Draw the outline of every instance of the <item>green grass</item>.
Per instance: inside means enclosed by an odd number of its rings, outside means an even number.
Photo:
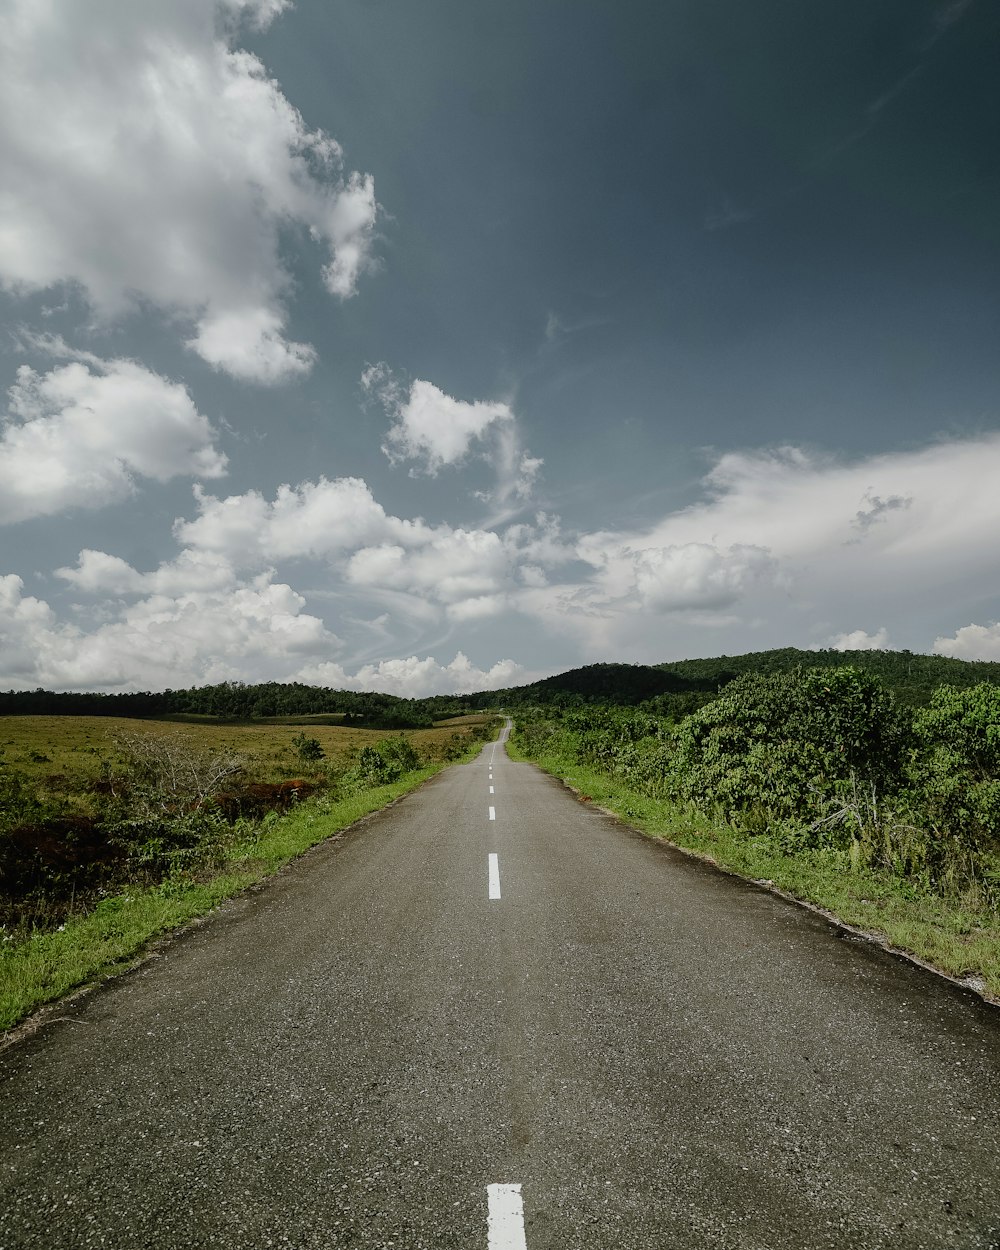
[[[198,879],[176,878],[152,887],[127,889],[98,903],[88,915],[72,918],[57,931],[38,932],[21,941],[9,940],[0,945],[0,1029],[8,1030],[39,1007],[130,965],[151,940],[211,911],[217,904],[267,877],[306,850],[421,785],[446,765],[437,763],[411,773],[396,783],[368,790],[335,802],[308,799],[286,816],[266,819],[250,840],[233,848],[226,866],[216,874]]]
[[[183,735],[193,749],[247,756],[257,781],[274,781],[303,775],[304,766],[291,742],[304,726],[320,742],[328,765],[343,769],[351,766],[362,748],[390,737],[406,737],[425,760],[441,760],[457,738],[471,740],[472,731],[492,717],[476,715],[459,717],[429,729],[395,731],[357,728],[306,718],[225,723],[209,718],[179,721],[87,716],[0,716],[0,768],[10,768],[44,787],[56,790],[76,789],[101,775],[102,761],[119,758],[118,734]]]
[[[543,755],[530,761],[572,786],[585,799],[607,809],[651,837],[665,840],[743,877],[768,883],[796,898],[816,906],[855,928],[879,937],[892,948],[909,954],[954,978],[976,978],[986,997],[1000,1002],[1000,918],[972,897],[956,900],[939,897],[889,875],[868,870],[851,871],[846,853],[824,850],[785,853],[766,837],[751,837],[685,808],[641,795],[606,774],[561,755]],[[511,758],[529,759],[509,743]]]

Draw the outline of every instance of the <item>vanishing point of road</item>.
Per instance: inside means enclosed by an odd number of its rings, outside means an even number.
[[[988,1250],[1000,1246],[1000,1012],[968,992],[837,929],[819,916],[644,838],[572,797],[558,782],[507,758],[502,741],[292,865],[266,886],[229,903],[132,972],[60,1008],[45,1026],[0,1054],[0,1249],[48,1250],[218,1247],[224,1250],[376,1250],[820,1250]]]

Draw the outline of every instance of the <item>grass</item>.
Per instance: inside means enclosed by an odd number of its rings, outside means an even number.
[[[321,796],[302,803],[286,816],[269,815],[253,832],[249,840],[233,847],[223,868],[212,875],[179,876],[152,887],[129,887],[97,904],[88,914],[72,917],[56,931],[35,932],[23,940],[8,938],[0,947],[0,1030],[8,1030],[35,1010],[86,984],[95,982],[132,964],[149,941],[209,912],[221,902],[269,876],[298,855],[414,789],[447,765],[436,761],[390,785],[375,787],[333,802]],[[352,734],[365,733],[365,740],[384,738],[387,734],[351,730]],[[447,730],[443,741],[449,740],[455,730]],[[470,742],[466,755],[480,745]],[[36,718],[45,720],[77,718]],[[413,733],[433,734],[434,730]]]
[[[951,900],[921,890],[886,873],[865,870],[851,871],[846,853],[827,850],[786,853],[766,837],[750,837],[687,808],[643,796],[608,775],[562,755],[554,754],[531,759],[543,770],[565,781],[589,800],[605,808],[648,835],[672,843],[745,878],[766,883],[808,903],[955,978],[972,981],[988,998],[1000,1003],[1000,918],[973,898]],[[529,759],[509,743],[511,758]]]
[[[456,733],[466,737],[475,726],[491,718],[473,715],[454,719],[433,728],[396,731],[347,727],[296,716],[280,721],[230,723],[211,721],[148,720],[112,717],[74,716],[0,716],[0,767],[11,767],[36,782],[64,789],[67,780],[94,780],[100,776],[102,759],[116,757],[118,734],[189,734],[192,745],[213,753],[236,752],[250,756],[257,780],[274,781],[302,775],[302,766],[291,740],[308,727],[308,736],[318,740],[328,761],[335,767],[349,768],[363,746],[396,736],[405,736],[425,759],[441,759]]]

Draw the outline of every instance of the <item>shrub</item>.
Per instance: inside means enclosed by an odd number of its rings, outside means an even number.
[[[671,787],[675,795],[709,811],[719,807],[727,818],[739,823],[741,817],[807,820],[825,816],[829,805],[853,784],[874,785],[878,793],[894,793],[902,784],[904,759],[913,737],[907,713],[896,707],[891,696],[871,674],[846,667],[795,674],[746,674],[728,685],[719,697],[684,721],[676,733],[676,749],[671,766]]]
[[[292,738],[292,745],[300,761],[305,763],[318,761],[325,758],[325,753],[318,739],[306,736],[303,731]]]
[[[408,772],[420,767],[420,758],[409,740],[401,735],[399,737],[381,740],[377,743],[364,746],[360,751],[355,772],[358,780],[367,785],[382,785],[392,783]]]

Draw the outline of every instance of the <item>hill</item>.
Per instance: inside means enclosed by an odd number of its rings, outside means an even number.
[[[660,670],[696,683],[705,683],[719,690],[735,677],[747,672],[772,673],[793,671],[797,669],[838,667],[849,665],[874,673],[904,704],[919,705],[928,703],[934,689],[941,685],[967,687],[983,682],[1000,684],[1000,662],[968,661],[907,651],[874,650],[842,651],[827,649],[817,651],[784,648],[740,655],[677,661],[654,666]]]
[[[476,707],[522,706],[528,704],[571,705],[581,703],[643,704],[662,714],[681,715],[711,698],[731,681],[745,672],[776,673],[802,669],[853,666],[876,674],[901,702],[913,706],[926,704],[937,687],[946,684],[965,688],[983,682],[1000,685],[1000,663],[962,660],[900,651],[816,651],[786,648],[760,652],[675,661],[652,666],[610,663],[587,665],[524,686],[467,696]]]

